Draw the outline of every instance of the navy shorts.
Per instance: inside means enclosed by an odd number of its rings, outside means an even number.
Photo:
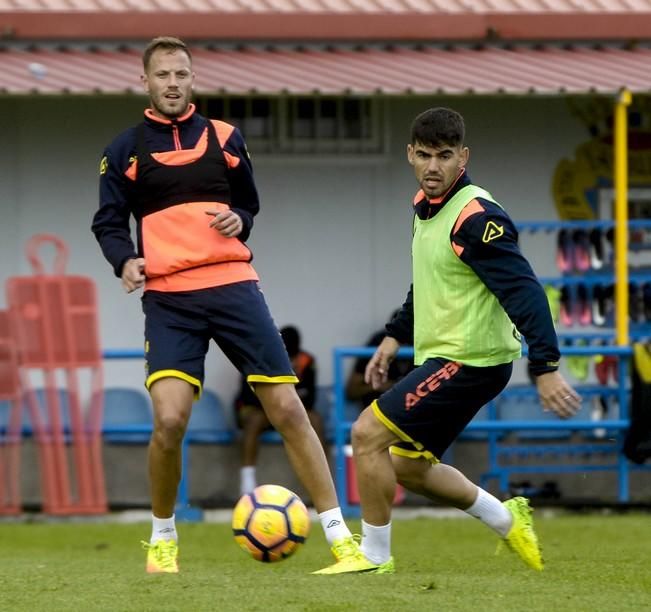
[[[438,462],[444,453],[483,406],[493,399],[504,389],[512,374],[512,363],[486,367],[475,367],[440,358],[431,358],[409,373],[373,403],[372,407],[377,418],[403,441],[391,448],[391,453],[409,457],[423,457],[433,462]]]
[[[147,291],[142,296],[142,305],[145,316],[145,337],[146,385],[148,389],[154,381],[167,377],[176,377],[186,380],[196,387],[198,396],[203,385],[205,360],[210,340],[214,340],[229,360],[250,382],[293,383],[299,381],[294,373],[281,336],[272,318],[263,295],[256,281],[245,281],[195,291],[173,292]]]

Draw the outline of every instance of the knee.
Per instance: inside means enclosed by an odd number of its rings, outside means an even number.
[[[359,454],[369,450],[372,434],[371,428],[366,420],[360,415],[351,428],[351,442],[355,453]]]
[[[177,450],[182,441],[192,408],[194,388],[186,382],[173,377],[168,377],[155,382],[150,390],[154,409],[154,426],[152,441],[165,451],[173,451]]]
[[[187,423],[186,419],[180,414],[169,413],[156,418],[153,436],[156,442],[166,450],[176,448],[181,444],[185,431]]]
[[[277,393],[270,404],[268,403],[265,407],[269,420],[276,430],[282,434],[296,428],[302,428],[310,424],[306,411],[296,393]]]

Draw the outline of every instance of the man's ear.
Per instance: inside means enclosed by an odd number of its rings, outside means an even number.
[[[461,155],[459,167],[460,170],[466,167],[467,163],[468,163],[469,159],[470,152],[468,147],[463,147],[462,152],[461,150]]]
[[[414,160],[414,149],[412,145],[413,144],[408,144],[407,147],[407,157],[409,164],[413,166]]]

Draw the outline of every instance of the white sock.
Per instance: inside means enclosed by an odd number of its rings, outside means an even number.
[[[172,540],[178,541],[178,537],[175,525],[175,514],[168,518],[158,518],[152,514],[152,533],[150,543],[152,544],[159,540],[163,540],[167,541]]]
[[[326,539],[329,545],[332,545],[334,541],[340,539],[348,537],[352,535],[344,521],[340,507],[336,507],[321,513],[318,516],[325,534]]]
[[[251,492],[257,487],[256,480],[256,466],[243,466],[240,471],[240,494],[243,495]]]
[[[368,560],[375,564],[380,565],[388,561],[391,556],[391,521],[387,525],[377,526],[369,524],[362,520],[362,536],[361,551]]]
[[[496,532],[502,537],[506,536],[510,529],[512,524],[512,516],[508,509],[495,497],[481,488],[477,487],[477,497],[475,501],[465,512],[480,520]]]

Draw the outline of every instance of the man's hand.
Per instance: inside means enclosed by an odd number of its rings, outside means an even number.
[[[145,258],[135,258],[127,260],[123,266],[121,278],[122,282],[122,285],[127,293],[130,293],[144,285],[145,281],[145,276],[144,272],[145,266]]]
[[[551,410],[561,418],[568,418],[574,415],[581,407],[581,398],[565,380],[558,371],[542,374],[536,377],[536,383],[540,399],[544,410],[547,411]]]
[[[375,390],[382,390],[387,383],[389,366],[394,359],[399,349],[399,344],[397,340],[387,335],[379,345],[366,367],[364,378],[365,382],[370,385]]]
[[[205,213],[214,217],[210,222],[209,226],[217,230],[222,235],[229,238],[238,236],[243,231],[243,222],[239,215],[229,209],[221,212],[214,210],[206,210]]]

